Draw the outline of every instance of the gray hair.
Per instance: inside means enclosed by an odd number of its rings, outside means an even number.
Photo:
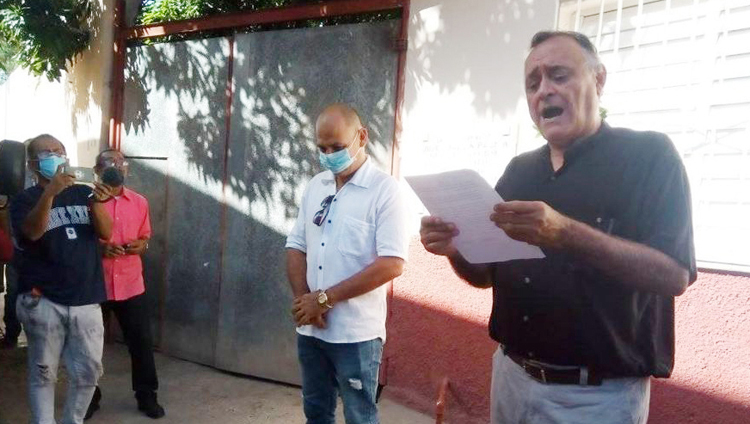
[[[25,141],[27,152],[27,159],[37,159],[37,153],[36,144],[43,140],[53,140],[58,142],[62,147],[64,152],[66,152],[65,145],[53,136],[49,134],[41,134],[37,136]]]
[[[595,46],[587,36],[581,33],[573,31],[539,31],[532,38],[531,45],[531,49],[548,40],[555,37],[566,37],[574,40],[582,49],[592,69],[597,71],[602,64]]]

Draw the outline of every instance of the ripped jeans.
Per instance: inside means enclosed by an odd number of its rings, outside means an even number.
[[[302,376],[303,408],[308,424],[335,424],[335,412],[338,392],[342,399],[346,424],[379,424],[376,402],[379,370],[383,348],[382,339],[377,339],[356,343],[328,343],[316,338],[298,334],[298,352]]]
[[[31,415],[30,424],[54,424],[55,390],[59,360],[63,357],[68,377],[68,390],[61,424],[82,424],[86,412],[99,378],[102,374],[103,330],[102,314],[99,304],[70,307],[55,303],[44,297],[35,297],[25,292],[17,298],[17,313],[28,339],[28,386]]]

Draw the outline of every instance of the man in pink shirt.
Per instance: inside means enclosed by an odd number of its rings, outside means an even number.
[[[102,181],[113,187],[114,199],[106,203],[105,207],[113,220],[112,236],[108,241],[102,241],[103,263],[107,301],[103,306],[105,313],[109,310],[113,311],[121,327],[132,360],[132,388],[135,392],[139,410],[143,411],[148,417],[156,419],[165,416],[165,410],[157,403],[158,382],[153,354],[149,307],[145,293],[141,256],[147,248],[151,232],[148,199],[123,185],[128,173],[128,163],[119,151],[109,149],[102,152],[98,156],[94,170]],[[98,386],[86,416],[90,417],[98,409],[101,392]]]

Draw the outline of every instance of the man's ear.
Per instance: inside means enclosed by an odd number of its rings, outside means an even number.
[[[597,68],[596,75],[595,74],[596,80],[597,95],[601,98],[603,91],[607,78],[607,72],[606,68],[603,64],[599,64]]]
[[[359,129],[358,142],[360,147],[362,147],[366,145],[368,141],[369,137],[367,128],[363,126]]]

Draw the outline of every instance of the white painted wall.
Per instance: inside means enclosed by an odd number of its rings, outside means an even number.
[[[464,168],[476,169],[493,185],[509,160],[519,152],[543,144],[528,116],[523,91],[522,67],[531,37],[537,30],[554,28],[557,5],[556,0],[413,0],[411,4],[408,54],[406,68],[405,109],[401,156],[401,175],[412,175]],[[98,11],[92,25],[96,30],[90,49],[80,56],[59,82],[49,82],[43,77],[31,77],[22,69],[15,71],[6,83],[0,86],[0,139],[23,140],[41,133],[51,133],[65,144],[72,162],[84,166],[91,166],[107,137],[110,90],[113,0],[98,0]],[[128,14],[131,19],[137,8],[137,0],[127,0]]]
[[[523,65],[532,36],[539,30],[554,29],[557,10],[557,0],[413,0],[411,4],[406,79],[403,129],[400,172],[402,176],[425,174],[465,168],[475,169],[493,186],[512,157],[543,144],[544,140],[537,133],[529,116],[523,89]],[[410,192],[416,211],[422,206]]]
[[[411,4],[408,54],[406,68],[405,107],[401,170],[403,176],[465,168],[473,168],[494,184],[509,160],[519,152],[542,144],[543,140],[537,133],[529,117],[523,89],[523,64],[531,38],[539,30],[554,28],[557,4],[555,0],[414,0]]]
[[[0,138],[22,141],[42,133],[48,133],[63,141],[72,164],[80,166],[93,166],[96,154],[100,151],[107,138],[113,39],[112,20],[114,0],[98,0],[93,2],[94,8],[91,25],[93,37],[89,49],[77,58],[74,65],[62,76],[59,82],[49,82],[46,77],[33,77],[23,69],[17,69],[0,88]]]

